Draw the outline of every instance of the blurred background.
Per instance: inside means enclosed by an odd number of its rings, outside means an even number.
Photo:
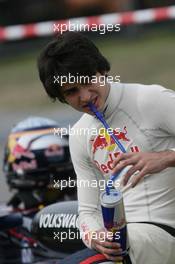
[[[120,75],[121,82],[130,82],[150,84],[157,83],[174,90],[175,48],[175,13],[174,0],[161,0],[157,1],[153,0],[87,0],[14,0],[0,0],[0,108],[0,160],[1,164],[0,177],[0,203],[5,201],[9,198],[10,193],[5,182],[5,178],[2,172],[2,164],[5,142],[12,125],[29,116],[34,115],[52,118],[59,122],[61,126],[66,126],[71,125],[80,117],[80,113],[74,111],[67,106],[58,102],[52,103],[46,95],[38,78],[36,63],[37,57],[40,51],[53,37],[53,30],[52,26],[45,34],[45,23],[42,24],[44,33],[39,36],[30,32],[31,24],[42,22],[56,21],[74,18],[92,16],[99,16],[103,14],[116,13],[126,14],[125,12],[135,12],[138,10],[149,10],[150,8],[169,7],[172,12],[169,18],[165,9],[157,14],[158,19],[147,19],[150,21],[137,23],[130,23],[130,19],[122,23],[120,32],[109,32],[103,35],[98,32],[88,32],[84,33],[92,39],[111,63],[111,75]],[[11,37],[6,37],[5,32],[11,32],[16,29],[12,26],[21,25],[29,25],[28,29],[29,33],[25,36],[17,37],[13,33],[9,33]],[[146,13],[140,13],[140,17],[144,17]],[[24,30],[17,26],[17,30]],[[132,13],[127,13],[129,18]]]

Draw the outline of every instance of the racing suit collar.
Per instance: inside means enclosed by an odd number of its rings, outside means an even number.
[[[122,87],[121,83],[111,83],[110,88],[110,90],[104,106],[103,110],[102,114],[103,113],[104,118],[109,118],[110,116],[118,106],[121,100],[122,92]]]

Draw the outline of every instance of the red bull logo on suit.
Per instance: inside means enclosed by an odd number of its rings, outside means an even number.
[[[93,140],[92,141],[93,154],[95,154],[100,148],[101,150],[105,148],[109,151],[113,151],[116,145],[115,141],[114,140],[111,136],[111,131],[104,131],[104,129],[102,133],[101,129],[99,135]],[[125,135],[127,135],[127,131],[126,126],[125,126],[122,131],[120,128],[116,128],[116,129],[112,131],[115,136],[116,136],[118,140],[126,141],[130,141],[130,139]]]
[[[113,130],[109,131],[103,130],[103,134],[101,129],[100,132],[95,138],[91,140],[92,152],[94,156],[94,162],[95,164],[102,173],[107,174],[111,172],[113,168],[112,169],[113,162],[116,158],[121,152],[117,147],[116,149],[116,144],[114,140],[111,136],[112,132],[116,136],[118,140],[122,141],[122,143],[127,142],[125,143],[129,142],[132,143],[128,136],[127,135],[128,133],[126,125],[125,127],[124,125],[123,129],[117,128]],[[107,153],[107,157],[105,154],[105,162],[101,163],[99,159],[95,155],[97,152],[99,157],[100,152],[104,151]],[[139,147],[137,146],[131,145],[128,151],[135,152],[139,152]]]

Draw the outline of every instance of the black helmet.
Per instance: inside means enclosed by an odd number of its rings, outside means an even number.
[[[60,135],[54,133],[54,128],[58,129],[58,124],[54,121],[46,118],[36,117],[30,117],[18,123],[10,132],[5,149],[3,169],[6,176],[8,185],[12,188],[19,189],[27,189],[40,188],[49,185],[54,177],[61,179],[70,176],[75,175],[70,157],[68,142],[68,136],[61,137]]]

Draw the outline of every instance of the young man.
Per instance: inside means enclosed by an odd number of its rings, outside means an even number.
[[[124,199],[130,247],[129,253],[132,264],[173,264],[175,259],[175,151],[175,93],[158,85],[151,85],[111,83],[107,74],[110,69],[110,65],[93,43],[82,34],[74,32],[66,32],[50,43],[41,53],[38,62],[40,78],[48,95],[52,98],[68,104],[77,110],[85,113],[73,128],[75,132],[70,138],[70,144],[71,154],[78,181],[89,181],[89,185],[84,187],[82,185],[78,187],[79,213],[80,230],[85,244],[90,248],[102,254],[108,261],[122,261],[120,244],[108,240],[102,241],[99,234],[104,230],[99,197],[102,190],[99,185],[95,187],[91,183],[95,181],[98,183],[102,180],[108,180],[111,174],[114,174],[125,168],[129,168],[121,177],[121,184],[126,185],[130,183],[133,186],[124,193]],[[102,112],[106,120],[128,152],[123,154],[110,138],[109,134],[99,132],[102,126],[91,111],[88,105],[89,101],[93,103],[98,110]],[[70,75],[77,78],[74,82],[70,81]],[[80,257],[77,261],[70,263],[81,263]],[[88,133],[79,133],[83,129]],[[91,236],[95,231],[97,237]],[[102,84],[101,79],[106,81]]]

